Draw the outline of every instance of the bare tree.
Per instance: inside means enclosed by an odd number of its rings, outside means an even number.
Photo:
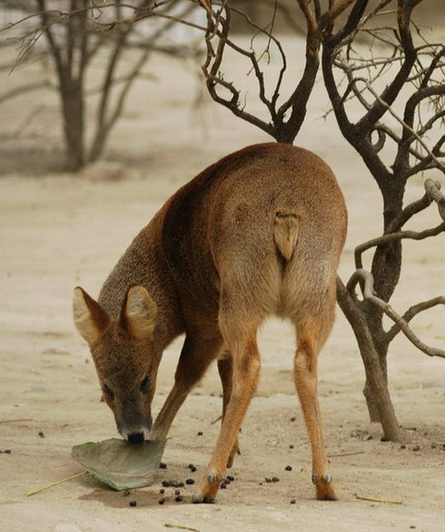
[[[139,26],[134,22],[149,15],[150,0],[137,0],[128,5],[121,1],[105,3],[88,0],[35,0],[17,3],[3,0],[0,5],[16,9],[20,7],[19,20],[9,25],[7,29],[24,28],[19,38],[21,45],[19,60],[50,58],[58,82],[57,91],[60,98],[61,112],[66,150],[66,166],[68,171],[76,171],[85,164],[97,160],[102,154],[110,133],[122,113],[126,98],[136,78],[140,76],[151,52],[159,51],[180,56],[195,55],[197,51],[193,46],[164,45],[161,41],[175,22],[167,15],[179,2],[167,2],[162,8],[163,18],[157,18],[163,22],[149,31],[139,31]],[[94,131],[87,146],[86,135],[86,108],[87,96],[96,93]],[[87,86],[89,70],[99,56],[101,60],[100,79],[98,86],[93,90]],[[196,7],[188,2],[177,14],[181,19]],[[46,39],[47,47],[42,51],[34,46],[42,36]],[[22,92],[33,90],[39,87],[32,83],[19,88]],[[16,97],[18,92],[3,97]],[[49,82],[42,82],[42,86],[49,87]]]
[[[408,238],[418,240],[436,235],[444,231],[444,199],[438,183],[427,180],[425,197],[409,205],[404,205],[405,186],[411,176],[434,169],[444,172],[443,162],[445,137],[440,130],[445,116],[444,45],[425,41],[411,21],[412,10],[423,0],[381,0],[370,5],[369,0],[343,1],[328,0],[324,11],[321,0],[298,1],[298,7],[306,22],[306,51],[303,73],[291,94],[282,100],[282,84],[290,59],[273,29],[273,23],[261,28],[229,1],[207,4],[207,57],[203,69],[210,96],[237,116],[260,128],[279,141],[293,142],[305,117],[306,105],[316,79],[321,51],[324,81],[342,134],[361,156],[378,185],[383,197],[384,235],[357,247],[355,256],[357,270],[346,285],[338,279],[338,301],[355,333],[366,370],[365,393],[371,420],[381,422],[385,439],[397,440],[400,436],[399,427],[388,389],[387,356],[390,343],[401,330],[417,346],[430,356],[445,356],[443,351],[425,346],[414,334],[407,324],[415,315],[445,301],[443,296],[415,305],[401,317],[388,305],[400,278],[402,259],[402,240]],[[227,49],[232,50],[249,61],[257,82],[258,98],[267,112],[263,119],[258,111],[251,113],[241,92],[239,80],[227,79],[224,66]],[[230,33],[232,16],[242,16],[252,27],[253,34],[266,36],[266,45],[260,55],[252,45],[247,50],[235,42]],[[416,214],[433,203],[437,203],[442,219],[435,228],[419,232],[404,230],[405,225]],[[266,91],[269,81],[260,62],[273,46],[282,60],[272,90]],[[370,273],[363,269],[363,252],[374,249]],[[389,330],[384,330],[383,315],[389,316],[395,323]],[[353,123],[352,117],[358,102],[362,109],[362,116]],[[356,297],[357,286],[362,288],[362,299]],[[385,24],[378,27],[376,21],[384,16]],[[278,6],[277,2],[270,2],[274,15]]]
[[[418,312],[444,302],[443,298],[417,305],[406,312],[403,322],[393,315],[388,304],[399,281],[402,264],[402,240],[408,238],[417,240],[437,235],[445,229],[443,220],[435,228],[418,233],[402,230],[409,220],[433,201],[438,202],[442,219],[444,199],[439,190],[440,185],[428,180],[425,197],[409,205],[404,205],[405,188],[409,177],[431,170],[445,172],[443,161],[445,136],[441,131],[445,114],[444,44],[424,41],[411,19],[413,10],[422,0],[380,1],[369,10],[367,0],[357,0],[345,25],[336,32],[332,24],[324,33],[322,65],[325,83],[339,127],[343,135],[361,156],[380,189],[383,200],[383,236],[357,247],[355,255],[357,271],[346,288],[340,280],[338,284],[339,303],[354,330],[365,366],[367,380],[364,391],[372,421],[381,421],[386,439],[399,438],[399,428],[391,403],[387,386],[387,356],[390,343],[400,330],[408,331],[407,324]],[[364,272],[362,254],[369,249],[374,249],[369,274]],[[354,108],[354,122],[349,104],[353,99],[363,109],[359,120]],[[385,330],[383,320],[385,314],[396,320],[392,328]],[[354,292],[358,282],[361,286],[365,298],[359,300]],[[384,26],[375,26],[376,17],[384,14],[386,18]],[[373,46],[359,46],[356,41],[367,37]],[[429,349],[426,354],[443,356],[443,352]],[[339,72],[343,74],[344,84],[336,76]],[[373,279],[372,290],[369,279]]]

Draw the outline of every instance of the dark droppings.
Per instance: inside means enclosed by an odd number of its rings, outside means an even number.
[[[184,487],[184,482],[182,482],[174,480],[166,480],[162,481],[162,486],[165,487],[169,487],[180,488]]]

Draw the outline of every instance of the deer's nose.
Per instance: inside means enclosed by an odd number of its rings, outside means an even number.
[[[143,432],[136,432],[128,434],[127,439],[127,441],[131,444],[141,444],[144,442],[145,438],[145,436]]]

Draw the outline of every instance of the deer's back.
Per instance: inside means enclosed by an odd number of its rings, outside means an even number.
[[[179,286],[197,300],[205,301],[206,305],[218,307],[222,283],[241,283],[239,290],[247,294],[260,290],[271,292],[264,295],[264,307],[276,307],[268,310],[280,313],[278,299],[282,300],[283,290],[292,292],[295,297],[306,297],[297,286],[318,284],[322,293],[324,278],[331,286],[345,238],[347,215],[343,197],[332,172],[324,162],[311,152],[285,144],[270,143],[251,146],[228,156],[208,168],[179,190],[164,206],[162,241],[167,260]],[[274,239],[274,226],[277,215],[295,216],[298,221],[298,240],[291,260],[285,261],[277,249]]]

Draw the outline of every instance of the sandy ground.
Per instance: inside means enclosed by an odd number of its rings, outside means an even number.
[[[153,486],[126,495],[110,490],[86,475],[29,497],[26,493],[83,471],[69,456],[72,445],[117,436],[111,413],[99,399],[99,387],[86,345],[74,330],[71,314],[71,291],[78,283],[95,296],[109,271],[133,237],[175,189],[212,161],[242,146],[267,139],[265,135],[213,105],[205,103],[199,112],[189,107],[199,85],[189,69],[158,59],[152,66],[159,75],[158,83],[138,85],[110,144],[108,157],[118,162],[125,179],[113,181],[102,179],[117,169],[103,164],[80,175],[45,174],[36,177],[25,154],[18,156],[13,143],[4,143],[0,153],[9,171],[0,177],[0,294],[0,451],[0,530],[13,531],[98,532],[164,530],[170,524],[206,531],[334,530],[343,532],[409,530],[436,532],[445,528],[445,446],[433,444],[445,441],[444,407],[445,367],[441,360],[426,358],[402,338],[395,341],[390,353],[390,377],[392,396],[403,431],[403,443],[381,443],[379,426],[369,424],[362,392],[364,370],[351,330],[339,311],[333,333],[320,359],[320,396],[331,468],[339,486],[340,500],[334,503],[316,502],[310,480],[310,449],[291,379],[294,333],[287,325],[271,319],[259,334],[263,363],[261,383],[245,421],[241,438],[242,456],[238,457],[231,472],[236,480],[218,494],[216,505],[190,505],[193,486],[183,488],[184,502],[175,502],[172,488],[166,490],[167,503],[158,505],[162,480],[198,479],[209,459],[219,428],[220,384],[214,367],[191,395],[175,420],[163,459],[168,469],[159,471]],[[320,84],[297,143],[317,152],[332,166],[346,195],[350,217],[350,229],[341,267],[343,279],[351,274],[353,246],[381,232],[379,193],[361,162],[343,140],[331,120],[319,119],[325,108]],[[414,302],[444,293],[445,250],[443,237],[406,247],[404,273],[394,306],[401,311]],[[46,164],[44,147],[60,141],[55,96],[39,95],[44,111],[27,130],[24,143],[34,159],[41,149],[41,164]],[[444,347],[443,315],[437,310],[419,317],[414,326],[425,342]],[[154,407],[157,412],[171,385],[180,345],[177,341],[165,353]],[[3,109],[2,133],[10,131],[30,104],[24,98]],[[407,195],[414,198],[422,196],[422,180],[415,178]],[[424,217],[424,223],[438,223],[434,209]],[[357,497],[372,497],[388,502],[374,502]],[[187,465],[196,464],[197,473],[191,473]],[[279,482],[265,482],[275,476]]]

